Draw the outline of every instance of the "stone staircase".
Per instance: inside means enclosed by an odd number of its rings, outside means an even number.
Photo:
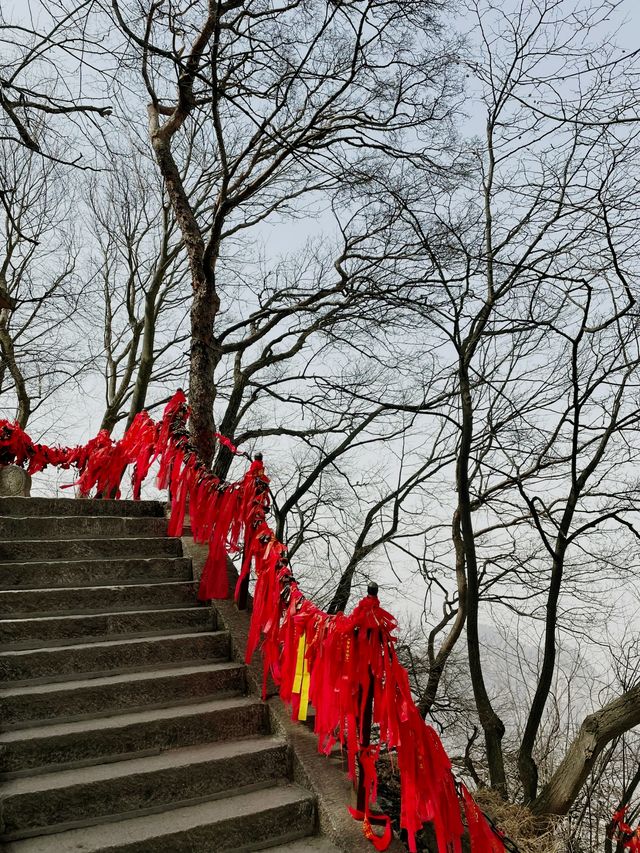
[[[8,853],[94,853],[111,850],[132,853],[217,853],[269,849],[276,853],[338,853],[326,839],[315,836],[318,812],[312,794],[291,782],[291,762],[287,743],[271,734],[267,706],[246,694],[245,667],[230,660],[230,637],[218,627],[215,610],[197,605],[190,561],[182,556],[181,540],[168,537],[161,503],[3,497],[0,501],[0,847]]]

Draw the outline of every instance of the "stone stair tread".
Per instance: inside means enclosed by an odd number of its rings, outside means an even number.
[[[48,739],[59,736],[80,735],[97,730],[116,729],[143,723],[191,716],[212,711],[248,707],[262,704],[254,697],[230,697],[232,698],[213,699],[203,702],[158,709],[148,709],[106,716],[96,716],[85,720],[47,725],[30,726],[17,730],[0,733],[0,748],[6,744],[42,738]]]
[[[18,617],[22,611],[27,616],[39,618],[49,616],[87,616],[108,612],[113,609],[113,604],[106,603],[100,607],[93,607],[86,603],[79,604],[75,607],[66,607],[59,610],[47,610],[29,609],[25,612],[20,610],[18,596],[26,594],[35,597],[37,601],[41,598],[46,601],[48,597],[64,595],[65,599],[79,593],[83,599],[90,594],[100,602],[100,594],[113,593],[121,593],[127,598],[135,599],[138,594],[144,599],[145,592],[151,587],[156,595],[165,592],[194,590],[194,580],[163,580],[158,582],[139,581],[135,583],[100,584],[96,586],[80,586],[54,587],[40,586],[29,589],[0,589],[0,602],[4,602],[8,614]],[[175,601],[167,604],[145,605],[148,610],[166,610],[176,606]],[[118,610],[140,610],[141,603],[137,602],[125,607],[118,605]],[[201,606],[193,594],[191,598],[194,607]],[[14,597],[19,607],[14,610],[10,605]]]
[[[182,546],[179,538],[162,535],[144,535],[120,536],[106,535],[102,537],[73,537],[66,535],[62,538],[48,538],[40,537],[24,539],[0,539],[0,563],[14,563],[18,559],[22,562],[42,562],[46,559],[63,560],[73,557],[77,559],[141,555],[152,556],[182,556]]]
[[[246,853],[263,849],[281,853],[340,853],[327,839],[317,837],[316,797],[293,781],[288,739],[272,728],[268,705],[247,694],[246,666],[233,659],[230,632],[220,629],[216,611],[197,602],[190,556],[184,554],[181,538],[167,536],[166,506],[157,501],[79,500],[72,498],[0,498],[0,657],[0,785],[0,848],[7,853],[150,853]]]
[[[132,539],[138,542],[142,542],[147,541],[153,543],[158,543],[166,541],[172,541],[177,537],[171,537],[166,535],[158,536],[120,536],[106,535],[102,537],[93,537],[69,536],[62,539],[51,539],[35,538],[10,540],[10,544],[14,546],[31,545],[35,544],[39,545],[73,543],[89,544],[93,542],[100,542],[109,541],[115,543],[121,542],[130,544]],[[62,562],[61,558],[53,561]],[[30,559],[21,562],[32,562]],[[17,562],[13,558],[10,562]],[[1,561],[0,565],[4,562],[10,561]],[[43,562],[41,559],[37,562]]]
[[[107,584],[111,586],[149,585],[159,582],[170,582],[174,581],[169,572],[156,575],[152,573],[161,569],[172,570],[183,577],[176,577],[175,581],[191,580],[191,563],[189,558],[167,556],[145,557],[127,557],[121,556],[112,558],[47,560],[30,562],[8,561],[0,562],[0,589],[16,591],[36,591],[42,589],[60,589],[89,588]],[[28,583],[12,581],[6,582],[7,575],[14,573],[20,577],[19,573],[29,572],[33,580],[36,573],[41,573],[47,581],[59,580],[60,575],[66,574],[61,569],[71,574],[80,571],[86,572],[91,582],[80,586],[77,581],[70,578],[58,583],[53,587],[34,582]],[[109,577],[109,572],[125,574],[124,578]],[[95,578],[98,573],[103,573],[103,578],[96,584]]]
[[[112,715],[148,708],[172,707],[215,698],[246,695],[245,669],[242,664],[215,657],[200,657],[171,663],[142,665],[139,669],[116,669],[105,673],[71,674],[63,681],[54,676],[35,683],[13,684],[0,690],[0,730],[9,731],[39,725],[43,726],[83,719],[89,719],[97,715]]]
[[[23,616],[16,616],[5,618],[0,618],[0,627],[3,623],[12,622],[37,622],[68,621],[70,622],[82,616],[101,618],[111,616],[145,614],[159,612],[154,608],[138,608],[135,610],[112,610],[97,614],[49,614],[45,616],[34,616],[30,614]],[[202,607],[197,601],[190,607],[170,607],[162,610],[163,613],[191,611],[195,609],[202,609]]]
[[[125,511],[133,517],[162,517],[164,513],[164,504],[160,501],[146,500],[137,501],[125,499],[90,499],[84,500],[75,498],[21,497],[0,497],[0,516],[7,517],[16,517],[20,515],[34,516],[49,515],[120,515]]]
[[[66,557],[59,559],[52,558],[39,561],[35,564],[45,566],[52,565],[57,567],[62,564],[68,564],[72,565],[76,564],[117,563],[152,563],[158,561],[169,561],[184,560],[189,559],[184,557],[174,557],[161,555],[148,557],[140,556],[127,557],[125,556],[107,557],[98,557],[94,559],[86,558],[79,558],[75,559]],[[0,568],[4,569],[11,566],[26,567],[33,568],[35,562],[29,561],[12,560],[0,562]],[[153,538],[170,539],[175,537],[153,537]],[[116,537],[122,539],[127,537]],[[30,541],[40,541],[38,540],[27,540]]]
[[[57,514],[40,515],[36,516],[27,514],[21,515],[14,515],[10,516],[0,513],[0,520],[4,520],[9,519],[17,521],[26,520],[31,520],[35,518],[43,520],[52,520],[61,518],[70,519],[100,518],[101,519],[130,519],[151,518],[161,518],[161,516],[147,516],[107,513],[98,515],[90,514],[78,514],[74,515],[70,514],[57,515]],[[77,507],[77,502],[73,504]]]
[[[146,579],[139,579],[132,584],[126,584],[121,582],[115,583],[103,583],[87,586],[79,586],[75,585],[63,588],[59,587],[40,586],[26,590],[18,588],[14,588],[2,590],[3,594],[12,593],[16,594],[27,592],[39,592],[46,593],[59,591],[88,590],[94,590],[98,591],[102,590],[126,588],[128,591],[132,586],[143,588],[150,586],[183,586],[187,584],[193,585],[193,581],[184,580],[174,581],[176,580],[167,581],[163,579],[156,583],[147,583]],[[2,568],[3,563],[0,563],[0,571]]]
[[[28,793],[36,793],[57,790],[70,786],[90,784],[99,781],[116,780],[141,773],[148,773],[158,770],[232,758],[237,755],[254,754],[281,746],[287,743],[284,739],[272,736],[255,736],[240,740],[224,741],[174,749],[148,756],[55,771],[45,774],[5,780],[2,785],[3,799]]]
[[[103,851],[125,849],[155,843],[167,850],[186,851],[192,849],[182,843],[174,848],[167,845],[168,840],[182,832],[187,833],[198,827],[245,818],[249,815],[265,814],[272,810],[312,802],[312,797],[308,792],[294,785],[283,785],[227,797],[191,806],[172,808],[163,813],[105,823],[86,828],[69,830],[55,835],[24,839],[5,845],[6,853],[70,853],[99,853]],[[223,853],[224,849],[238,848],[235,844],[230,848],[217,849],[215,853]]]
[[[52,693],[97,686],[129,682],[142,682],[159,678],[203,672],[242,669],[242,664],[230,661],[199,662],[196,666],[192,663],[181,666],[176,666],[159,670],[155,667],[146,670],[122,673],[111,675],[42,683],[25,685],[8,688],[0,688],[0,701],[18,696],[31,696],[47,692]]]
[[[203,632],[175,633],[171,632],[142,637],[122,638],[92,642],[92,646],[103,648],[110,648],[119,646],[140,644],[156,640],[186,640],[190,638],[202,639]],[[28,649],[9,650],[0,652],[0,658],[17,657],[31,655],[35,652],[41,653],[45,652],[57,653],[86,648],[87,643],[71,643],[66,645],[52,646],[45,646]],[[218,631],[207,632],[213,634],[226,633]]]
[[[131,639],[165,635],[167,631],[191,633],[199,628],[203,630],[212,630],[215,624],[214,615],[209,609],[199,606],[195,600],[191,606],[165,608],[161,610],[143,608],[127,610],[116,609],[97,614],[50,614],[38,617],[17,614],[0,620],[1,650],[18,650],[31,651],[45,647],[59,648],[72,643],[84,644],[109,640],[113,637]],[[162,620],[167,620],[168,624],[163,626]]]
[[[273,847],[265,848],[270,853],[343,853],[327,839],[320,836],[314,837],[306,837],[298,840]]]
[[[92,521],[99,518],[101,522],[115,521],[117,525],[122,522],[131,521],[137,522],[141,520],[145,521],[150,520],[154,522],[162,522],[167,520],[160,516],[143,515],[111,514],[89,515],[85,514],[73,515],[68,514],[60,515],[53,514],[33,516],[35,515],[13,515],[9,516],[0,514],[0,524],[5,521],[10,523],[33,522],[45,523],[61,520],[71,523],[75,521]]]

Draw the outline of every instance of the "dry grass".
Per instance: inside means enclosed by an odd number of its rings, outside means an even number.
[[[535,818],[526,807],[504,801],[496,793],[486,789],[479,789],[474,792],[474,798],[480,807],[494,822],[517,846],[520,853],[562,853],[567,849],[562,837],[560,825],[552,825],[540,834],[539,819]]]

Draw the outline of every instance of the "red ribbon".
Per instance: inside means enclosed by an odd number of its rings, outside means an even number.
[[[615,812],[612,818],[612,826],[610,834],[623,849],[631,851],[631,853],[640,853],[640,826],[634,831],[630,825],[625,821],[625,817],[628,811],[628,806],[624,806]]]
[[[248,663],[259,645],[263,656],[263,696],[270,675],[297,718],[301,692],[294,688],[299,648],[303,650],[310,702],[315,711],[315,728],[320,752],[329,753],[337,742],[346,751],[350,776],[355,782],[358,757],[365,775],[365,811],[350,810],[355,818],[363,821],[363,831],[378,850],[386,850],[392,837],[389,816],[370,814],[376,795],[378,746],[362,745],[367,734],[361,730],[364,702],[373,683],[373,723],[378,729],[380,743],[397,753],[401,792],[401,827],[406,830],[410,851],[416,851],[415,836],[427,820],[433,823],[440,853],[460,853],[463,830],[459,801],[450,762],[436,731],[425,723],[412,699],[407,672],[400,664],[396,655],[395,618],[381,608],[377,597],[367,595],[350,614],[328,614],[304,597],[289,571],[286,548],[277,538],[266,522],[270,501],[268,482],[261,460],[254,461],[241,481],[224,485],[199,460],[186,429],[189,412],[184,392],[178,391],[166,405],[161,422],[154,422],[146,411],[138,414],[119,442],[103,431],[82,447],[64,448],[35,444],[19,426],[0,419],[0,464],[15,462],[33,473],[51,464],[64,468],[75,467],[79,473],[75,483],[83,496],[95,489],[98,494],[119,497],[122,478],[128,465],[133,467],[132,482],[136,500],[152,465],[158,461],[157,486],[170,489],[171,503],[170,535],[181,536],[187,510],[194,539],[209,546],[198,594],[201,599],[225,598],[228,593],[227,556],[244,548],[237,592],[253,566],[255,577],[254,601],[246,653]],[[465,787],[461,789],[472,853],[503,853],[503,845]],[[637,833],[626,844],[627,849],[640,853]],[[237,450],[227,438],[216,437],[235,454]],[[382,837],[372,831],[377,823],[384,826]]]

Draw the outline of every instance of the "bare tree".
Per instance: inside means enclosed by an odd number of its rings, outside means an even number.
[[[87,354],[82,347],[78,311],[81,290],[77,273],[78,251],[68,222],[73,195],[69,184],[66,195],[61,194],[58,167],[24,148],[15,148],[5,143],[0,149],[0,180],[2,207],[3,248],[0,252],[0,290],[9,297],[7,306],[0,309],[0,391],[8,406],[15,404],[16,419],[23,428],[31,416],[68,382],[77,378],[87,360]]]
[[[116,162],[110,173],[93,181],[89,195],[91,227],[96,244],[91,263],[91,277],[97,290],[97,303],[102,305],[103,344],[93,356],[105,380],[105,409],[101,427],[110,431],[122,418],[127,417],[127,425],[149,402],[147,397],[151,383],[168,389],[182,383],[185,365],[184,352],[188,335],[184,327],[188,281],[181,255],[181,243],[168,203],[164,200],[161,183],[132,142],[127,156]]]
[[[450,109],[446,51],[434,49],[431,40],[436,33],[435,4],[371,2],[363,5],[297,2],[239,5],[235,3],[177,4],[168,9],[149,2],[137,10],[115,0],[111,4],[115,21],[129,40],[126,62],[136,64],[147,92],[150,140],[186,248],[192,278],[190,392],[194,436],[203,457],[210,462],[214,452],[214,375],[223,351],[216,327],[221,304],[218,269],[226,240],[273,215],[292,210],[302,197],[351,179],[360,180],[371,168],[372,155],[401,155],[401,136],[417,126],[445,129]],[[190,121],[201,129],[211,176],[215,177],[214,203],[204,216],[194,209],[185,180],[181,134]]]
[[[55,0],[45,3],[40,0],[28,0],[27,4],[15,4],[11,12],[0,9],[0,140],[5,144],[24,147],[49,159],[73,165],[81,165],[84,151],[72,149],[75,144],[100,131],[96,121],[111,115],[111,108],[103,95],[105,69],[101,67],[103,48],[100,37],[89,30],[93,1],[89,0]],[[73,140],[74,131],[78,131],[78,140]],[[91,146],[95,150],[95,138]]]
[[[506,798],[512,777],[504,756],[505,723],[497,706],[482,641],[482,621],[501,609],[528,618],[533,630],[542,622],[541,658],[519,744],[519,785],[536,813],[565,813],[574,801],[601,750],[637,722],[636,686],[610,698],[588,718],[560,766],[546,768],[541,791],[535,757],[556,671],[557,634],[587,629],[586,601],[593,605],[603,590],[594,582],[603,563],[619,583],[630,578],[611,547],[601,545],[609,537],[637,537],[633,510],[638,488],[629,466],[637,451],[639,349],[636,295],[630,281],[638,261],[633,232],[637,225],[637,205],[629,176],[638,170],[636,131],[589,120],[602,112],[613,88],[628,83],[629,64],[608,42],[598,49],[596,39],[612,4],[590,3],[577,14],[573,4],[559,2],[499,4],[475,2],[469,5],[477,20],[478,58],[469,63],[472,90],[486,109],[484,135],[469,150],[467,179],[451,192],[384,183],[403,208],[407,242],[402,265],[395,264],[396,286],[384,288],[384,297],[395,312],[404,307],[423,323],[426,352],[440,364],[429,395],[394,401],[400,410],[417,412],[448,425],[456,439],[455,503],[434,530],[434,547],[452,550],[456,571],[444,594],[445,611],[429,636],[430,673],[424,690],[423,710],[431,709],[444,665],[466,628],[466,652],[477,713],[485,738],[484,751],[491,786]],[[590,591],[575,567],[588,560]],[[584,39],[592,45],[592,62],[583,63]],[[422,251],[423,276],[416,276],[416,251]],[[452,530],[452,539],[437,539],[443,530]],[[432,568],[425,573],[431,583],[437,575]],[[436,652],[436,635],[445,636]]]

